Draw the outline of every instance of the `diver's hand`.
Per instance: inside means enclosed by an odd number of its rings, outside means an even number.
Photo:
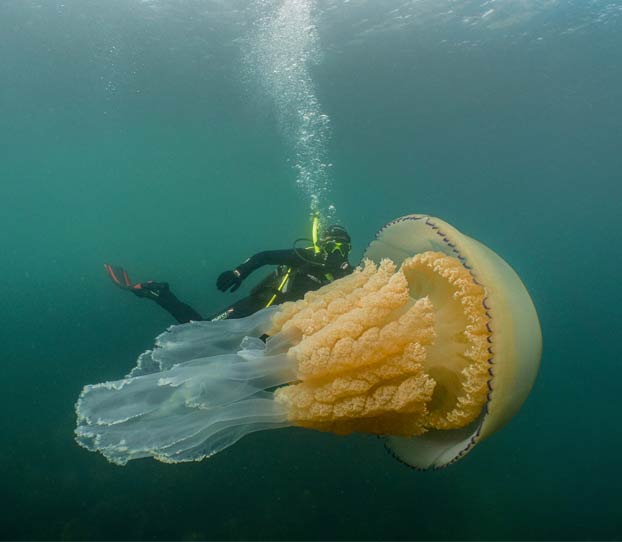
[[[231,293],[235,292],[242,284],[242,279],[240,273],[237,269],[229,270],[221,273],[217,280],[217,287],[220,291],[224,292],[230,289]]]

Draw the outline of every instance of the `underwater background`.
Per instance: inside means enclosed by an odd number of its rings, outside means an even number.
[[[2,348],[0,530],[1,539],[609,539],[622,539],[620,453],[620,362],[622,231],[622,1],[574,0],[340,0],[0,0],[0,288]],[[541,318],[544,342],[541,371],[527,403],[507,426],[457,463],[441,471],[417,472],[392,459],[375,436],[341,437],[294,428],[252,434],[224,452],[200,463],[171,465],[143,459],[119,468],[74,443],[75,402],[83,385],[122,377],[172,319],[160,307],[115,288],[105,275],[103,262],[124,265],[134,279],[168,281],[177,295],[207,315],[243,296],[266,273],[258,272],[235,295],[217,292],[215,278],[259,250],[289,248],[295,238],[309,236],[311,210],[347,227],[353,238],[353,263],[383,223],[415,211],[438,216],[495,250],[514,267],[530,291]]]

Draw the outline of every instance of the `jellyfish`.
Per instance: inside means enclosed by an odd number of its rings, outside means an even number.
[[[164,462],[200,461],[226,448],[251,432],[293,426],[344,435],[356,432],[381,435],[389,451],[401,462],[418,469],[441,468],[458,460],[472,450],[476,444],[500,429],[517,411],[527,397],[537,375],[541,353],[541,333],[536,311],[525,287],[513,269],[493,251],[439,219],[425,215],[407,215],[383,226],[366,250],[361,265],[352,274],[308,294],[301,300],[265,309],[244,319],[174,325],[156,339],[155,347],[141,355],[132,371],[123,379],[84,387],[76,404],[76,442],[120,465],[137,458],[151,457]]]

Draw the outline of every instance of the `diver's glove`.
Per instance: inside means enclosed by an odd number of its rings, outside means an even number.
[[[231,293],[235,292],[242,284],[242,279],[240,271],[236,269],[226,271],[220,274],[217,280],[217,287],[220,291],[224,292],[230,289]]]

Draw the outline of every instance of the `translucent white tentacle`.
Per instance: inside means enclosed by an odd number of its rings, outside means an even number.
[[[165,462],[197,461],[210,456],[233,444],[243,436],[254,431],[288,426],[286,410],[273,400],[273,394],[265,390],[296,380],[295,365],[287,358],[285,346],[267,351],[266,346],[260,339],[245,336],[246,331],[261,336],[269,326],[273,310],[266,310],[245,319],[217,322],[196,322],[173,327],[158,337],[156,349],[140,356],[137,367],[125,379],[84,387],[76,405],[78,420],[76,435],[78,443],[90,450],[100,452],[113,463],[123,464],[132,459],[151,456]]]
[[[256,338],[265,334],[271,326],[271,319],[274,313],[278,311],[278,307],[270,307],[245,318],[211,322],[207,321],[198,321],[180,325],[171,326],[168,330],[157,337],[155,341],[155,349],[146,351],[139,356],[136,367],[130,372],[129,376],[137,376],[153,372],[166,370],[177,364],[197,358],[213,356],[221,354],[229,354],[238,350],[245,337]]]

